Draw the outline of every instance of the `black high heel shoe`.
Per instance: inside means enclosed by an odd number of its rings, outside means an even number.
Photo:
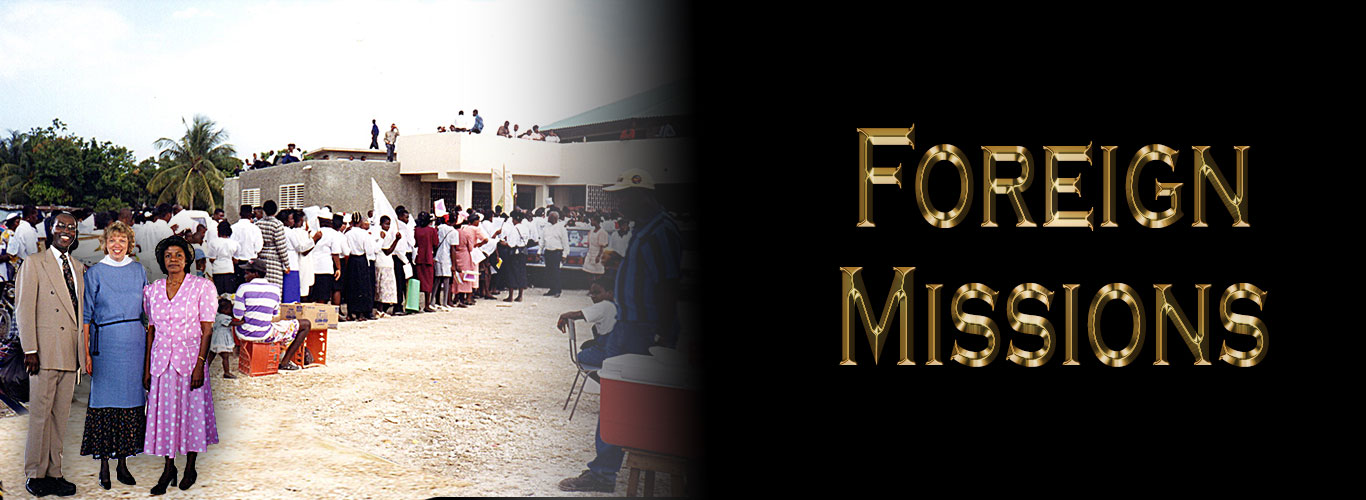
[[[197,471],[194,469],[187,469],[179,487],[182,490],[188,490],[195,482],[197,478]]]
[[[161,495],[166,492],[168,485],[173,486],[177,485],[177,468],[173,465],[169,471],[169,476],[165,471],[159,479],[158,482],[151,490],[151,495]]]
[[[126,485],[136,485],[135,479],[127,469],[125,466],[120,466],[116,468],[116,474],[118,481]]]
[[[107,468],[102,469],[99,475],[99,483],[102,488],[109,491],[112,487],[112,485]]]

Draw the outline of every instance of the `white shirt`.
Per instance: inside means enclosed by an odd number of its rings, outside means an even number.
[[[233,266],[233,257],[238,253],[240,245],[234,239],[228,238],[218,238],[205,244],[204,249],[207,258],[211,260],[210,268],[210,274],[232,274],[236,272]]]
[[[473,126],[472,121],[468,115],[457,115],[456,120],[456,124],[457,128],[469,129]]]
[[[239,243],[239,249],[236,258],[240,260],[249,260],[257,258],[263,246],[263,237],[259,228],[249,218],[244,218],[231,225],[232,233],[231,238]]]
[[[27,221],[21,220],[10,239],[8,245],[7,253],[22,259],[38,252],[37,244],[38,240],[37,232],[33,226]]]
[[[548,135],[545,139],[546,142],[555,143],[559,143],[560,139],[558,135]]]
[[[615,326],[617,310],[614,301],[603,300],[581,310],[586,321],[597,327],[597,331],[598,335],[604,335],[610,332]]]
[[[377,252],[375,260],[375,264],[377,268],[391,268],[395,266],[392,258],[392,254],[385,253],[389,246],[394,244],[395,239],[399,237],[396,231],[393,230],[394,226],[391,221],[390,231],[384,231],[377,225],[371,227],[379,231],[373,233],[377,243]],[[379,232],[385,233],[383,237],[379,237]],[[397,246],[395,246],[395,253],[397,250]]]
[[[147,225],[148,242],[153,248],[162,240],[171,236],[174,234],[168,221],[159,219]]]
[[[448,273],[451,265],[451,248],[458,245],[459,241],[459,232],[451,226],[447,224],[442,224],[437,228],[438,236],[438,244],[435,252],[434,258],[438,265],[444,266]]]
[[[560,250],[564,250],[568,243],[568,239],[566,223],[562,221],[556,224],[548,224],[543,231],[543,248],[547,251]]]
[[[313,250],[307,257],[312,259],[314,274],[333,274],[335,270],[332,255],[345,255],[349,254],[344,236],[333,228],[325,227],[321,229],[322,237],[316,242]]]
[[[414,251],[415,245],[414,231],[415,227],[410,215],[410,222],[406,223],[396,219],[391,222],[391,227],[397,230],[402,239],[395,248],[394,254],[399,256],[403,262],[407,262],[407,254]]]
[[[288,245],[288,268],[291,270],[299,270],[300,256],[303,252],[307,252],[315,246],[309,233],[305,229],[301,228],[286,228],[285,234]]]
[[[629,246],[629,243],[633,233],[628,232],[623,238],[617,231],[612,231],[609,236],[609,243],[608,248],[620,255],[624,256]]]
[[[547,218],[543,216],[532,218],[532,233],[530,234],[530,238],[541,242],[543,241],[544,229],[549,224]]]
[[[526,229],[513,224],[506,224],[501,229],[502,231],[501,236],[504,242],[511,247],[524,247],[526,244]]]
[[[345,235],[348,251],[347,255],[358,256],[369,256],[373,254],[373,250],[375,246],[369,232],[359,227],[351,227]]]

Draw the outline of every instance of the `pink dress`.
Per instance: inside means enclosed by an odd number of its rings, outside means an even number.
[[[477,227],[470,225],[466,225],[459,228],[460,236],[459,244],[455,247],[456,253],[456,268],[461,271],[478,271],[473,262],[471,253],[474,249],[476,240],[482,237]],[[460,279],[458,274],[456,281],[458,285],[456,292],[461,293],[471,293],[477,280],[472,282]]]
[[[200,322],[214,322],[217,306],[216,288],[211,280],[187,275],[173,300],[168,300],[166,294],[166,280],[162,279],[144,288],[144,309],[155,329],[150,365],[151,385],[147,401],[147,414],[144,452],[151,455],[171,457],[189,452],[205,452],[208,444],[219,443],[209,377],[205,374],[203,386],[191,391],[192,373],[199,355],[202,332]]]

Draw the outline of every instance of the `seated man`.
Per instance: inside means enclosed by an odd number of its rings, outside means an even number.
[[[612,281],[604,278],[596,278],[590,286],[590,298],[594,301],[592,305],[581,310],[565,312],[559,318],[557,326],[561,331],[565,331],[567,322],[582,319],[592,325],[593,338],[582,342],[578,358],[584,365],[600,366],[605,358],[605,351],[600,338],[610,333],[615,324],[615,318],[617,313],[616,306],[612,301],[613,297],[613,286]]]
[[[279,370],[297,370],[301,368],[290,361],[298,351],[306,338],[311,326],[307,319],[272,321],[278,315],[281,296],[281,287],[266,280],[267,264],[262,259],[253,259],[239,266],[244,272],[245,282],[239,286],[234,297],[233,318],[230,324],[235,327],[237,338],[251,342],[271,343],[286,340],[291,341],[279,365]]]

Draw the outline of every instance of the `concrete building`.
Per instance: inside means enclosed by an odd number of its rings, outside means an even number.
[[[516,207],[529,208],[544,206],[550,198],[557,206],[612,210],[612,198],[602,191],[602,186],[614,183],[620,173],[631,168],[643,168],[653,174],[661,203],[678,212],[693,212],[691,195],[696,167],[692,137],[640,134],[636,140],[593,140],[555,143],[501,137],[491,132],[497,127],[487,127],[482,134],[453,133],[401,134],[396,144],[396,162],[385,162],[382,151],[362,162],[338,160],[336,154],[350,154],[358,149],[324,148],[309,154],[327,153],[331,160],[310,160],[244,172],[224,183],[224,202],[235,221],[235,207],[245,203],[256,205],[273,198],[282,208],[329,205],[336,211],[364,211],[373,208],[370,179],[375,178],[393,206],[404,205],[414,212],[432,210],[434,200],[444,199],[447,207],[491,208],[499,196],[494,191],[494,173],[506,168],[516,187]],[[641,109],[666,109],[678,124],[677,97],[655,90],[620,101],[631,105],[610,104],[575,117],[595,122],[569,126],[584,130],[600,128],[599,123],[618,124],[640,118],[633,115]],[[651,107],[643,96],[669,100],[670,106]],[[614,112],[629,113],[617,117]]]
[[[374,206],[370,179],[374,178],[394,206],[402,205],[417,207],[429,202],[429,189],[424,183],[398,175],[399,164],[380,161],[309,160],[300,162],[241,172],[238,177],[227,179],[224,184],[224,203],[226,215],[231,223],[237,221],[237,208],[244,203],[259,207],[265,200],[275,200],[281,209],[330,205],[334,211],[352,212],[369,210]]]

